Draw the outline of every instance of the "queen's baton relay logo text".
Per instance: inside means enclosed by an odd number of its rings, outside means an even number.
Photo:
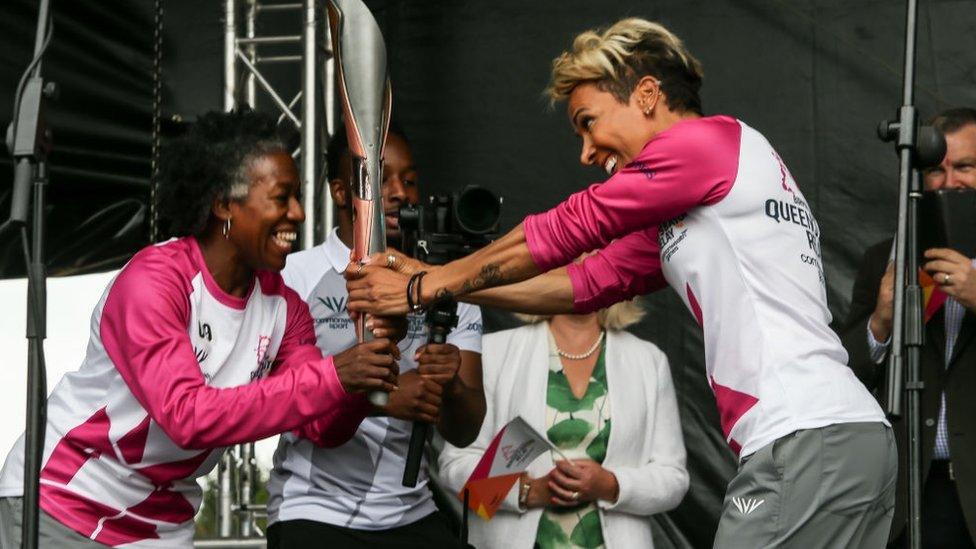
[[[798,192],[793,189],[793,179],[780,158],[776,155],[781,171],[781,188],[789,193],[788,199],[768,198],[763,205],[763,209],[765,216],[778,224],[798,227],[805,232],[807,248],[800,253],[799,258],[802,262],[816,269],[821,283],[826,284],[821,260],[820,229],[807,203]]]
[[[661,224],[658,231],[658,240],[661,250],[660,254],[663,262],[669,262],[671,258],[679,249],[681,243],[687,236],[688,230],[686,226],[685,221],[687,214],[682,214],[674,218]]]

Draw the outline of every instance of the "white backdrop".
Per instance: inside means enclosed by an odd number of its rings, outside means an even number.
[[[91,313],[107,285],[115,275],[117,271],[90,275],[48,279],[48,336],[45,344],[48,391],[52,391],[64,374],[79,367],[87,346]],[[25,428],[27,344],[25,337],[26,305],[26,279],[0,280],[0,403],[4,419],[0,423],[0,460],[4,459]],[[257,444],[258,465],[269,470],[277,436]]]

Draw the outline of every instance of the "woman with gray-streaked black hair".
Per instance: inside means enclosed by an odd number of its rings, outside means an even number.
[[[366,390],[395,389],[394,337],[402,337],[404,322],[384,321],[376,325],[378,339],[324,359],[317,347],[307,305],[283,283],[280,274],[305,214],[297,198],[300,182],[293,160],[276,136],[274,119],[251,111],[204,114],[188,133],[167,147],[161,161],[160,209],[172,240],[140,250],[111,282],[92,314],[89,349],[79,369],[66,375],[49,396],[40,493],[40,546],[53,548],[126,547],[191,547],[201,490],[195,479],[207,474],[219,460],[223,447],[293,430],[321,445],[338,445],[350,438],[371,408],[363,395]],[[0,479],[0,545],[5,549],[19,547],[22,505],[24,440],[22,436],[6,459]]]

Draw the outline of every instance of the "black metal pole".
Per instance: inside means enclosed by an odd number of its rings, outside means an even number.
[[[44,247],[45,221],[44,211],[47,180],[47,162],[41,161],[35,167],[32,243],[31,261],[28,267],[28,311],[27,315],[28,363],[27,382],[28,390],[25,444],[22,549],[35,549],[38,545],[39,489],[39,473],[43,457],[46,420],[46,369],[43,342],[46,337],[46,273]],[[25,230],[21,234],[26,237]]]
[[[46,420],[46,373],[43,344],[46,334],[46,280],[44,246],[45,212],[45,196],[48,173],[46,159],[52,137],[43,120],[44,99],[54,96],[56,89],[52,83],[45,84],[41,76],[42,57],[53,32],[49,0],[40,0],[33,57],[18,87],[8,145],[15,162],[9,226],[18,227],[23,248],[28,281],[26,336],[28,340],[27,396],[25,436],[23,507],[21,530],[21,548],[36,549],[38,545],[39,493],[40,468],[43,457]],[[32,231],[28,238],[27,224],[32,218]]]
[[[415,421],[413,425],[407,453],[402,485],[411,488],[416,486],[425,446],[430,431],[430,424],[422,421]]]
[[[894,417],[900,417],[902,412],[902,401],[904,357],[904,317],[906,273],[906,251],[912,164],[916,138],[917,112],[913,104],[913,96],[917,0],[908,0],[907,4],[905,48],[905,61],[903,85],[903,104],[898,113],[898,119],[895,123],[884,122],[878,132],[886,140],[897,138],[896,148],[899,154],[899,206],[895,253],[896,268],[895,273],[892,345],[889,362],[887,412]]]
[[[903,98],[897,122],[883,124],[879,131],[883,139],[889,140],[897,137],[896,145],[899,156],[899,207],[895,251],[895,275],[892,342],[887,373],[887,413],[891,418],[901,417],[903,392],[907,390],[907,409],[906,426],[908,438],[909,545],[910,549],[921,549],[921,517],[920,407],[920,393],[924,388],[919,376],[919,353],[923,340],[922,317],[922,296],[918,281],[919,256],[917,246],[917,203],[921,195],[919,175],[913,164],[916,153],[918,117],[913,98],[918,5],[916,0],[907,0],[904,63]]]
[[[463,497],[462,520],[459,535],[462,548],[468,548],[468,530],[469,508],[469,499],[470,493],[468,488],[464,488],[463,493]]]
[[[907,221],[906,246],[905,328],[906,366],[905,387],[907,391],[907,430],[908,438],[909,532],[910,548],[917,549],[921,548],[921,497],[923,489],[921,475],[921,412],[920,407],[921,393],[924,388],[920,373],[920,354],[924,339],[923,312],[923,296],[918,280],[920,251],[918,247],[918,204],[922,194],[919,172],[914,166],[911,171]]]
[[[446,343],[447,336],[457,323],[457,302],[451,301],[433,305],[427,312],[425,321],[429,332],[428,343],[441,344]],[[402,485],[408,487],[416,486],[424,451],[430,428],[430,423],[415,421],[412,430],[407,453]]]

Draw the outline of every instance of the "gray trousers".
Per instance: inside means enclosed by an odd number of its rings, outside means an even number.
[[[715,549],[802,548],[845,548],[868,549],[885,547],[894,510],[897,469],[896,447],[891,429],[881,423],[848,423],[798,431],[783,437],[764,447],[742,461],[737,474],[729,484],[714,545]]]
[[[39,516],[39,524],[38,547],[44,549],[103,549],[107,546],[93,541],[86,537],[63,525],[42,510]],[[23,499],[19,497],[0,498],[0,549],[20,549],[21,543],[21,531],[23,507]]]

